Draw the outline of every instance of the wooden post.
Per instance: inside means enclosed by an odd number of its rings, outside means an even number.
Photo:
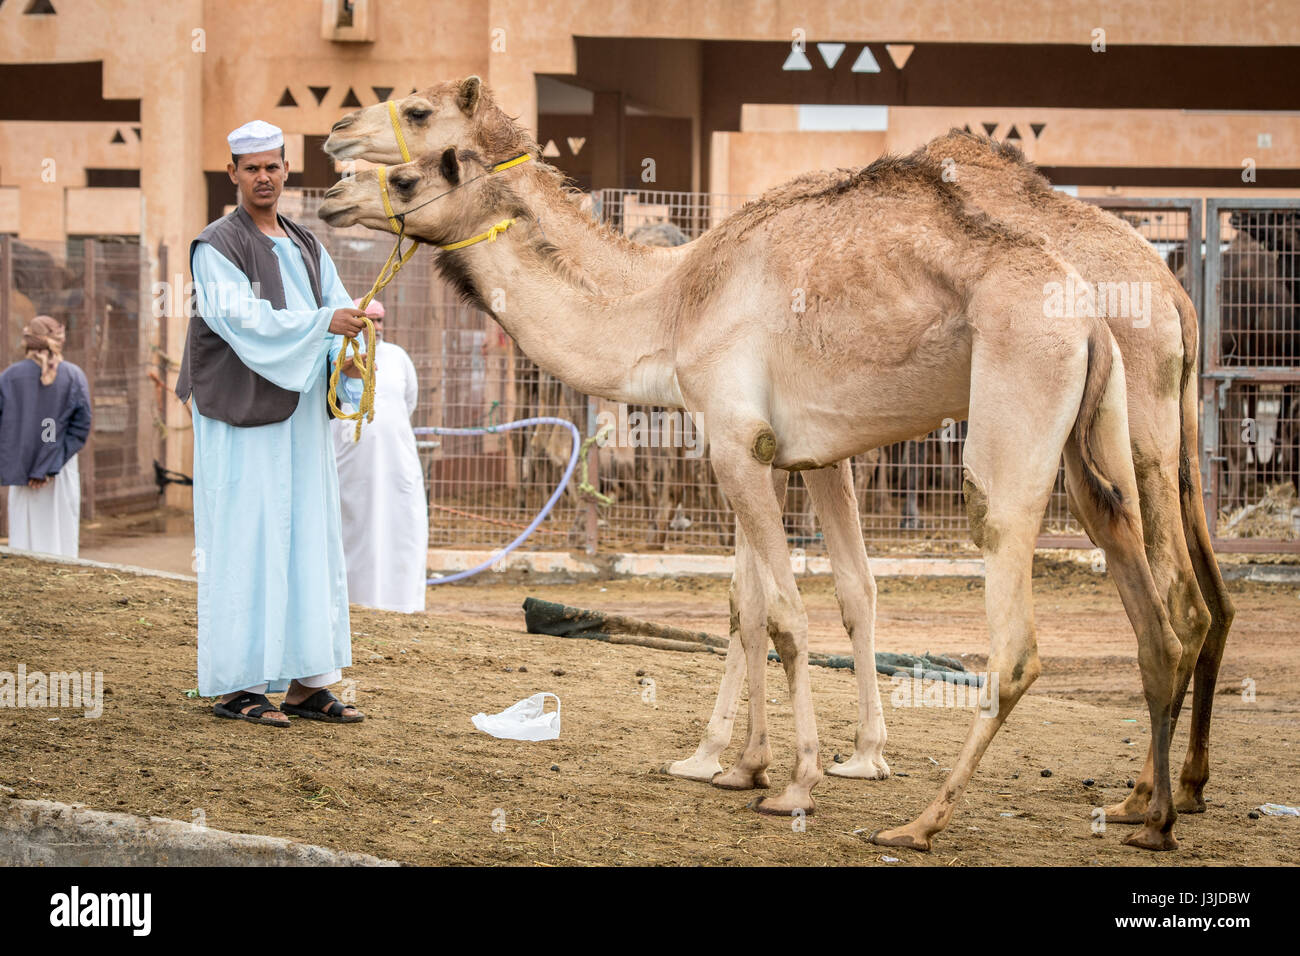
[[[95,426],[93,410],[96,387],[96,373],[98,349],[96,330],[96,271],[95,266],[96,244],[93,239],[84,239],[83,302],[83,316],[85,323],[85,353],[86,359],[83,369],[87,379],[92,409],[91,432],[81,452],[80,468],[82,487],[82,519],[94,521],[96,490],[94,458],[95,447],[94,432]]]
[[[598,503],[593,497],[585,503],[585,524],[586,554],[596,554],[598,542]],[[594,488],[599,489],[599,448],[594,442],[588,450],[588,483]],[[594,431],[598,413],[597,399],[589,397],[587,403],[586,428],[579,427],[580,440],[583,434]],[[575,478],[581,479],[581,472]]]
[[[168,330],[174,291],[166,296],[161,315],[153,314],[157,328],[156,335],[157,350],[156,370],[165,385],[157,411],[159,418],[158,460],[165,468],[169,467],[168,449],[169,431],[167,427],[168,393],[172,391],[173,385],[169,375],[169,341]],[[164,283],[170,282],[168,267],[168,246],[160,239],[158,246],[157,259],[158,263],[157,274]],[[145,275],[146,293],[151,289],[150,277],[146,268]],[[152,294],[145,294],[143,299],[150,302],[151,315],[154,309]],[[160,496],[165,494],[166,485],[159,489]],[[159,503],[165,503],[165,495]]]
[[[0,235],[0,368],[6,368],[11,361],[10,348],[11,343],[10,332],[11,296],[13,272],[12,267],[12,239],[6,235]],[[0,535],[8,536],[7,490],[0,487]]]

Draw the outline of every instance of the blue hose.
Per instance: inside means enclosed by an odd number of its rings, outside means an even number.
[[[523,543],[549,514],[567,486],[578,461],[581,442],[581,435],[576,425],[564,419],[553,417],[534,417],[491,426],[464,428],[426,427],[413,429],[415,435],[430,434],[447,436],[493,434],[535,425],[548,424],[566,427],[572,435],[573,443],[570,458],[561,480],[544,506],[527,527],[506,547],[491,558],[475,567],[447,576],[428,579],[426,583],[430,586],[455,582],[482,572],[504,558]]]

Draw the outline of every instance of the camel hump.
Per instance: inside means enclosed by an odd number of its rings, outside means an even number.
[[[932,161],[941,164],[946,160],[951,160],[959,166],[966,165],[998,169],[1006,169],[1037,174],[1036,168],[1014,144],[997,141],[985,136],[954,128],[947,133],[934,138],[919,150]]]

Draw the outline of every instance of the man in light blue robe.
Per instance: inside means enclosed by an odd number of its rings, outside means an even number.
[[[231,133],[231,179],[239,186],[240,204],[234,213],[210,225],[190,248],[197,318],[192,318],[178,393],[193,393],[195,565],[198,577],[198,685],[201,696],[220,696],[214,714],[286,727],[285,712],[320,720],[354,723],[364,716],[326,691],[351,663],[347,578],[341,534],[338,483],[326,401],[327,375],[347,333],[355,335],[363,326],[327,252],[306,229],[278,215],[275,208],[287,171],[279,129],[257,122]],[[360,381],[343,376],[339,399],[359,405]],[[264,694],[286,692],[282,713]]]

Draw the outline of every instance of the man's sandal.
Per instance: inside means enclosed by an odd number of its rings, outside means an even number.
[[[244,692],[226,702],[217,701],[213,706],[213,715],[223,718],[244,720],[261,724],[282,727],[289,727],[289,720],[279,720],[262,716],[269,712],[280,712],[265,695]],[[255,705],[245,713],[241,711],[251,704]]]
[[[285,703],[281,707],[285,713],[303,718],[338,723],[361,722],[365,715],[358,711],[352,715],[346,715],[345,711],[350,705],[343,705],[328,689],[322,688],[296,705]]]

